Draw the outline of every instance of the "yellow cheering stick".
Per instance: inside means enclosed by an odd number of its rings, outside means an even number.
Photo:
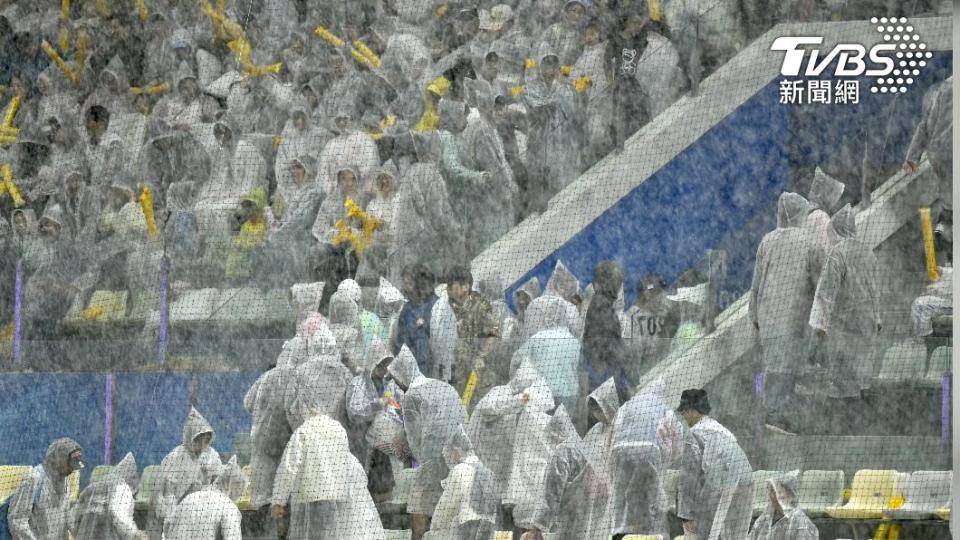
[[[66,28],[62,28],[59,34],[59,42],[60,50],[65,54],[67,53],[70,45],[70,34],[69,29],[65,27]]]
[[[86,57],[86,50],[88,37],[85,30],[79,30],[77,34],[76,43],[75,61],[78,67],[78,77],[82,79]]]
[[[574,80],[574,87],[576,92],[581,94],[585,92],[589,87],[592,81],[589,76],[584,76]]]
[[[25,203],[16,184],[13,179],[12,170],[9,164],[3,164],[0,168],[0,175],[2,175],[2,184],[0,184],[0,194],[6,194],[10,196],[13,201],[16,208],[22,207]]]
[[[344,220],[340,219],[335,222],[335,227],[338,232],[331,241],[332,245],[337,246],[345,242],[349,242],[357,249],[359,242],[359,238],[346,223]]]
[[[65,20],[69,19],[71,4],[71,0],[61,0],[61,18]]]
[[[314,33],[334,47],[337,48],[343,47],[346,43],[344,41],[332,33],[327,29],[321,25],[319,25],[314,29]]]
[[[365,44],[359,40],[354,40],[353,45],[363,56],[369,60],[373,67],[378,68],[381,66],[381,61],[379,57]]]
[[[935,281],[939,280],[939,273],[937,267],[934,239],[930,208],[920,208],[919,211],[921,221],[922,235],[929,279]]]
[[[78,77],[70,67],[49,43],[45,39],[41,43],[41,48],[54,62],[73,84],[77,84],[79,81]]]
[[[157,227],[154,215],[152,194],[148,186],[144,186],[140,195],[139,200],[140,205],[145,217],[148,233],[151,239],[155,239],[157,236]]]
[[[149,14],[148,8],[145,0],[136,0],[136,3],[140,20],[142,23],[147,21]]]
[[[353,199],[348,197],[343,205],[347,208],[347,213],[348,217],[358,219],[361,224],[362,235],[355,244],[355,248],[358,256],[362,254],[370,244],[374,232],[383,226],[383,221],[378,218],[367,213],[358,206]]]
[[[469,406],[478,384],[478,376],[475,370],[472,370],[469,376],[462,396],[462,403],[465,409]]]
[[[172,89],[169,83],[162,83],[144,87],[131,87],[130,92],[135,95],[143,94],[154,95],[168,92]]]
[[[19,109],[21,102],[20,95],[12,97],[5,114],[2,123],[0,123],[0,127],[5,128],[12,128],[12,122]]]

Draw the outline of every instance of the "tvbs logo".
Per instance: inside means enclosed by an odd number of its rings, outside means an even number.
[[[824,54],[819,47],[824,41],[823,36],[780,37],[774,40],[770,50],[784,52],[781,74],[786,77],[818,77],[832,67],[828,74],[837,77],[876,77],[871,83],[871,92],[904,93],[933,56],[912,25],[908,24],[906,18],[886,17],[869,20],[883,37],[883,42],[868,48],[858,43],[839,43]]]

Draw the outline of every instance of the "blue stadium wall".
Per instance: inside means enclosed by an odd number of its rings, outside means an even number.
[[[876,167],[890,171],[901,163],[926,90],[952,72],[952,54],[940,52],[907,93],[896,98],[870,94],[862,80],[860,105],[795,107],[780,105],[777,79],[769,84],[519,280],[506,293],[512,302],[512,292],[532,276],[545,283],[556,261],[561,259],[585,286],[599,260],[616,259],[628,270],[627,301],[632,302],[635,278],[645,272],[658,272],[671,282],[696,263],[709,248],[727,251],[728,271],[720,295],[737,299],[750,285],[755,249],[764,234],[775,227],[775,199],[793,185],[792,171],[824,164],[843,170],[845,155],[862,156],[866,144],[879,149]],[[106,406],[106,374],[0,373],[0,464],[32,464],[41,462],[48,443],[57,437],[72,436],[85,448],[89,471],[103,462],[107,444],[114,463],[128,451],[135,452],[140,468],[157,463],[181,441],[182,424],[192,402],[218,431],[214,447],[221,452],[233,452],[233,435],[250,429],[250,418],[241,403],[258,372],[197,374],[181,373],[118,374],[113,376],[111,407]],[[112,418],[110,439],[104,429],[109,409]]]

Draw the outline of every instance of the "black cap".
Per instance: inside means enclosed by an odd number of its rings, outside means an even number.
[[[700,389],[687,389],[682,392],[677,412],[681,413],[692,409],[704,414],[709,414],[711,410],[706,390]]]

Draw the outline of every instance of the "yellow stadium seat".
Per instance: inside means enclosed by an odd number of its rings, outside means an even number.
[[[247,486],[240,498],[236,502],[238,509],[242,512],[253,510],[252,505],[252,467],[248,465],[242,468],[242,472],[247,480]]]
[[[146,511],[152,498],[159,488],[160,467],[156,464],[145,468],[141,475],[138,491],[135,500],[136,509],[140,511]]]
[[[512,531],[496,531],[494,538],[494,540],[512,540]]]
[[[99,466],[95,467],[90,476],[88,485],[91,485],[107,477],[112,470],[114,466],[104,465]]]
[[[68,477],[70,492],[70,501],[75,502],[78,500],[80,491],[80,475],[78,470],[70,475]]]
[[[30,466],[20,466],[6,465],[0,467],[0,503],[3,503],[18,487],[22,479],[30,469]]]
[[[934,514],[939,518],[948,522],[951,518],[951,508],[949,507],[938,509]]]
[[[890,499],[895,496],[898,475],[896,471],[890,470],[861,470],[856,473],[852,482],[850,499],[845,505],[827,509],[827,514],[831,517],[839,519],[881,519]]]
[[[624,540],[663,540],[663,535],[628,535],[624,537]]]

